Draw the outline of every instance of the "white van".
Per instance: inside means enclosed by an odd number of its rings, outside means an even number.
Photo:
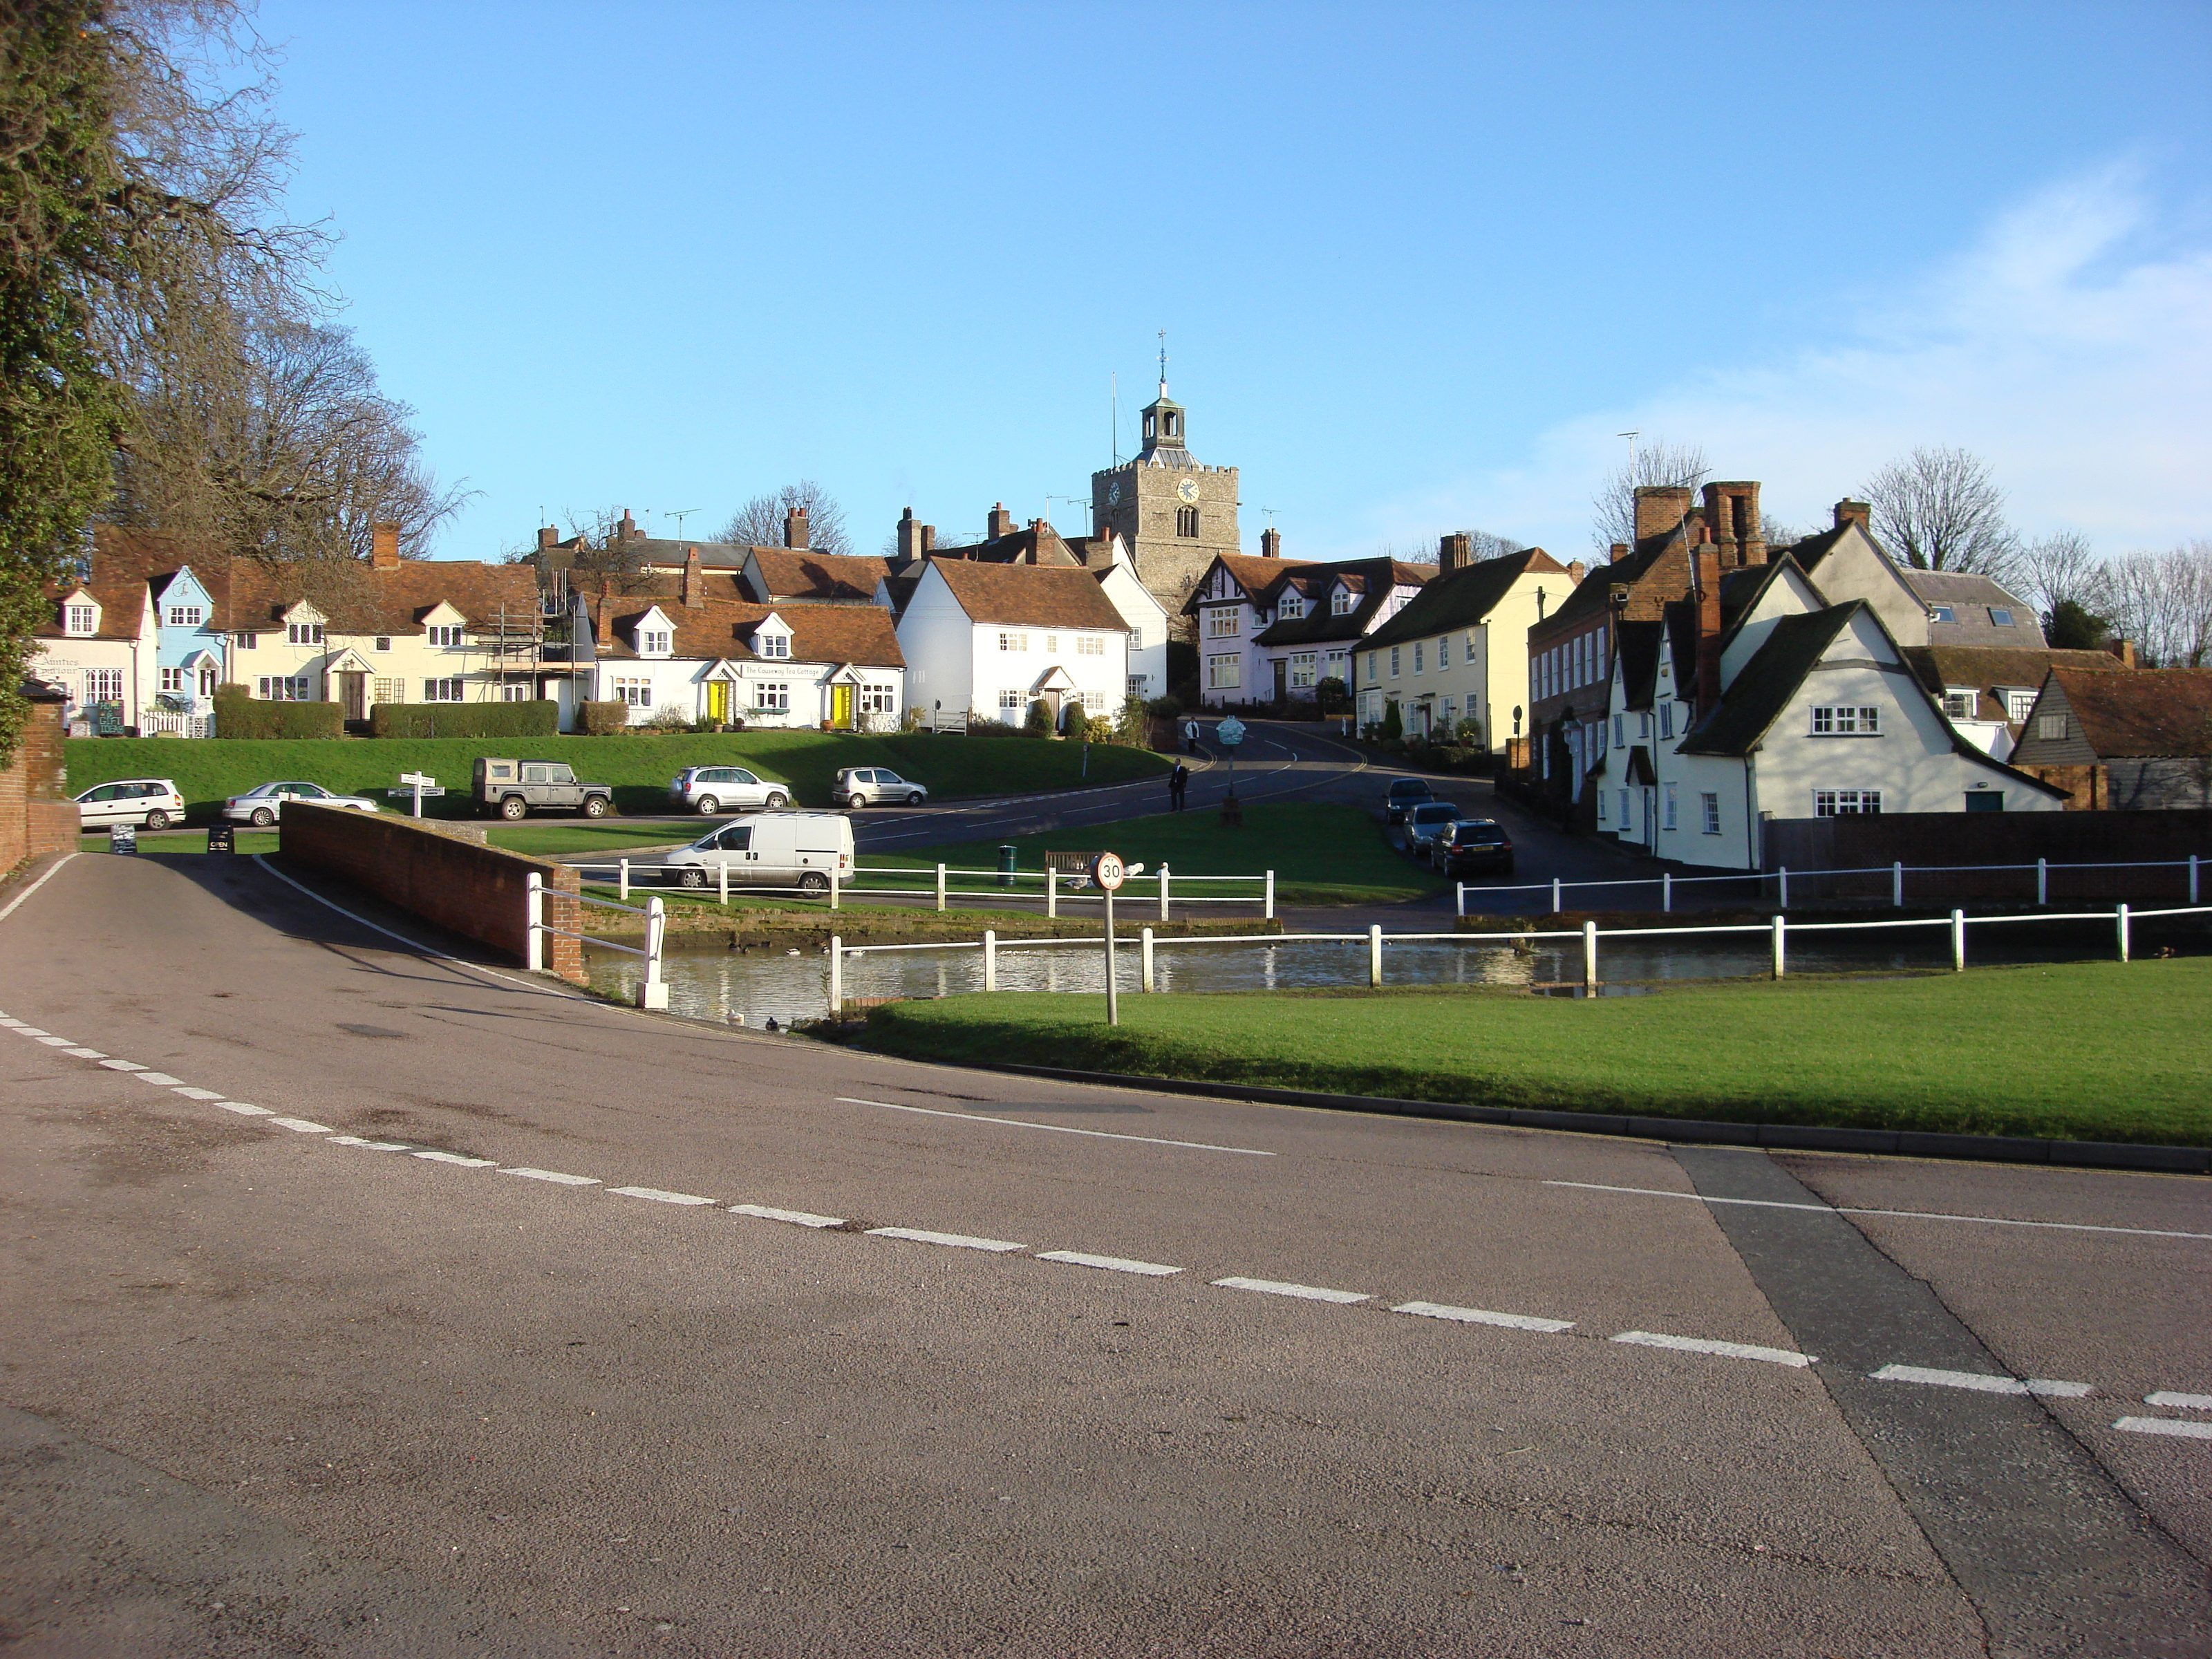
[[[727,866],[730,885],[795,889],[811,896],[828,894],[833,875],[841,887],[853,881],[855,847],[850,819],[841,814],[787,811],[743,816],[665,858],[666,879],[690,889],[718,887],[718,868]]]

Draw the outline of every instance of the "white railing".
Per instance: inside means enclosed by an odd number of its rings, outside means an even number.
[[[1771,975],[1778,981],[1788,975],[1788,939],[1796,934],[1881,929],[1946,928],[1953,971],[1965,971],[1969,927],[2045,921],[2109,921],[2113,925],[2116,960],[2130,961],[2133,925],[2144,920],[2187,915],[2212,915],[2212,905],[2136,909],[2123,902],[2111,910],[1969,916],[1957,908],[1944,916],[1859,921],[1790,922],[1779,914],[1763,923],[1601,929],[1590,921],[1577,929],[1387,933],[1376,924],[1362,933],[1311,933],[1176,937],[1172,948],[1273,947],[1301,943],[1333,943],[1364,946],[1365,981],[1371,989],[1385,984],[1385,951],[1390,946],[1523,945],[1541,939],[1580,942],[1583,988],[1589,994],[1599,989],[1601,944],[1607,939],[1760,934],[1771,940]],[[833,936],[830,955],[830,1012],[834,1018],[842,1012],[844,961],[866,956],[918,951],[982,951],[984,992],[997,991],[997,957],[1006,950],[1099,949],[1107,944],[1106,935],[1001,941],[988,929],[979,940],[847,946]],[[1147,926],[1139,933],[1139,984],[1146,994],[1157,990],[1154,932]]]
[[[789,896],[837,911],[849,897],[926,898],[942,914],[953,898],[986,898],[1014,908],[1041,900],[1046,917],[1056,920],[1064,904],[1103,904],[1104,896],[1085,878],[1059,872],[1004,872],[948,866],[854,866],[854,878],[904,878],[911,885],[864,885],[840,878],[835,869],[822,871],[828,885],[814,891],[797,885],[763,885],[729,879],[729,866],[717,866],[711,885],[689,890],[727,906],[732,895]],[[1128,878],[1116,896],[1121,903],[1156,904],[1158,921],[1171,921],[1176,908],[1258,904],[1262,920],[1276,919],[1275,871],[1247,876],[1176,875],[1164,864],[1158,870]],[[568,865],[585,878],[615,884],[621,900],[629,900],[632,885],[654,881],[664,884],[679,872],[662,864],[622,858],[610,862]],[[1193,895],[1188,886],[1208,884],[1246,887],[1241,894]],[[955,886],[955,878],[982,884]]]
[[[195,738],[204,738],[213,736],[213,715],[206,714],[192,714],[167,709],[149,708],[141,711],[138,721],[139,732],[145,736],[172,734]]]
[[[544,971],[544,938],[552,936],[574,939],[582,945],[642,957],[646,969],[639,988],[639,1006],[651,1010],[665,1010],[669,1006],[667,986],[662,974],[665,928],[665,906],[658,896],[650,897],[642,908],[581,894],[573,896],[581,904],[645,916],[646,944],[640,948],[579,932],[556,927],[544,921],[544,890],[542,874],[533,871],[528,874],[526,898],[526,966],[530,971]]]
[[[2053,872],[2105,870],[2173,870],[2181,872],[2188,904],[2196,905],[2200,900],[2203,859],[2194,854],[2180,860],[2068,863],[2039,859],[2033,863],[1921,866],[1894,862],[1887,866],[1856,868],[1743,872],[1699,877],[1677,876],[1669,872],[1650,877],[1590,881],[1555,878],[1549,882],[1501,885],[1455,884],[1455,913],[1465,918],[1468,896],[1549,892],[1552,914],[1562,914],[1566,892],[1582,889],[1636,888],[1657,889],[1661,913],[1672,913],[1676,889],[1723,883],[1750,884],[1753,896],[1763,896],[1771,886],[1778,909],[1790,908],[1793,882],[1805,898],[1808,884],[1848,877],[1887,878],[1892,907],[1905,906],[1907,876],[2008,873],[2032,874],[2034,902],[2039,907],[2049,904],[2050,878]]]

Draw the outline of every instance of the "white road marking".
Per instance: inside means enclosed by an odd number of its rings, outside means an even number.
[[[842,1227],[848,1224],[844,1218],[750,1204],[738,1204],[728,1206],[731,1212],[816,1229],[832,1229]]]
[[[1104,1270],[1158,1277],[1170,1276],[1184,1271],[1180,1267],[1137,1261],[1067,1250],[1041,1252],[1037,1259]]]
[[[1873,1380],[1907,1382],[2004,1395],[2072,1398],[2084,1397],[2093,1391],[2089,1384],[2033,1378],[2023,1380],[2007,1376],[1972,1373],[1889,1363],[1870,1375]]]
[[[182,1083],[181,1079],[163,1073],[140,1068],[134,1071],[137,1079],[156,1086],[174,1087]]]
[[[275,1115],[270,1110],[258,1106],[234,1101],[222,1100],[214,1103],[221,1109],[244,1115],[256,1117],[267,1117]]]
[[[53,865],[3,908],[0,908],[0,921],[4,921],[18,908],[26,902],[68,862],[78,855],[75,851],[64,854]]]
[[[1251,1156],[1275,1156],[1274,1152],[1090,1129],[1008,1119],[892,1103],[840,1097],[835,1098],[841,1103],[852,1103],[1000,1127],[1016,1127],[1076,1135]]]
[[[1370,1295],[1291,1283],[1234,1276],[1211,1281],[1216,1286],[1303,1299],[1344,1304],[1360,1303],[1370,1299]]]
[[[501,1173],[572,1187],[599,1184],[599,1179],[531,1167],[520,1166],[503,1169]]]
[[[492,1166],[496,1160],[469,1157],[440,1150],[412,1148],[411,1155],[422,1159],[462,1167],[477,1168]]]
[[[411,1149],[404,1143],[376,1140],[348,1134],[331,1135],[329,1144],[346,1146],[358,1148],[384,1152],[398,1151],[404,1152]]]
[[[884,1227],[869,1230],[871,1236],[893,1238],[947,1247],[974,1249],[996,1253],[1017,1252],[1028,1249],[1025,1244],[973,1237],[898,1227]]]
[[[26,1023],[12,1017],[0,1017],[0,1028],[13,1030],[21,1030]]]
[[[2145,1404],[2154,1407],[2192,1410],[2212,1411],[2212,1395],[2191,1394],[2161,1390],[2145,1395]]]
[[[2118,1419],[2112,1426],[2116,1429],[2127,1431],[2208,1439],[2212,1439],[2212,1423],[2133,1416]]]
[[[1558,1334],[1575,1328],[1572,1322],[1415,1301],[1395,1306],[1391,1311],[1442,1320],[1482,1324],[1548,1334]]]
[[[301,1118],[276,1115],[272,1115],[267,1120],[270,1125],[298,1132],[323,1134],[331,1133],[330,1127]]]
[[[1757,1346],[1685,1337],[1640,1331],[1628,1331],[1610,1338],[1613,1342],[1760,1361],[1801,1369],[1814,1363],[1814,1357],[1795,1352]]]
[[[49,1035],[44,1029],[25,1024],[19,1024],[15,1028],[18,1034],[34,1038],[43,1037]]]
[[[178,1085],[173,1091],[191,1099],[204,1102],[218,1101],[223,1098],[222,1092],[189,1085]]]
[[[83,1047],[76,1047],[64,1049],[64,1052],[74,1057],[89,1060],[103,1060],[106,1058],[103,1052]]]
[[[137,1063],[118,1059],[107,1058],[98,1062],[105,1068],[129,1073],[142,1073],[148,1068]]]
[[[2212,1241],[2212,1233],[2173,1230],[2163,1230],[1898,1210],[1884,1208],[1714,1197],[1695,1193],[1618,1186],[1553,1179],[1542,1183],[1548,1186],[1701,1202],[1817,1212],[2132,1236]]]
[[[52,1035],[39,1036],[38,1041],[44,1045],[59,1048],[69,1048],[76,1046],[75,1040]]]
[[[657,1188],[638,1186],[627,1186],[605,1189],[613,1194],[654,1201],[682,1206],[708,1206],[716,1203],[715,1199],[672,1192]]]

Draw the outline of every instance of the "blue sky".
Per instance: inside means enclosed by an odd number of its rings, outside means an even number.
[[[659,533],[708,534],[748,495],[811,476],[845,503],[861,550],[876,550],[904,505],[949,532],[975,530],[993,502],[1085,529],[1089,471],[1108,459],[1109,374],[1120,375],[1125,453],[1163,327],[1198,457],[1241,467],[1247,546],[1273,513],[1291,555],[1343,557],[1477,526],[1573,555],[1589,549],[1591,495],[1629,429],[1704,446],[1720,476],[1764,479],[1770,511],[1802,525],[1912,443],[1962,443],[1990,460],[2024,529],[2081,528],[2108,552],[2212,532],[2212,9],[2202,4],[1723,6],[856,6],[273,3],[259,25],[283,49],[281,113],[301,135],[293,206],[342,233],[329,271],[390,392],[416,406],[431,465],[481,493],[441,541],[441,556],[483,558],[527,540],[537,520],[629,504]]]

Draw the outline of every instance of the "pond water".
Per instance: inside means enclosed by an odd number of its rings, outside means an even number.
[[[787,955],[671,949],[663,966],[675,1012],[755,1026],[822,1018],[827,1012],[828,956],[819,948]],[[1162,994],[1360,987],[1365,981],[1367,946],[1364,940],[1199,944],[1163,939],[1155,944],[1155,980]],[[1581,983],[1580,941],[1559,939],[1529,944],[1385,943],[1385,985],[1485,985],[1542,990]],[[1601,977],[1612,994],[1650,983],[1763,975],[1771,970],[1771,940],[1763,932],[1705,939],[1601,939]],[[1886,973],[1946,968],[1950,961],[1948,930],[1936,927],[1844,933],[1790,932],[1787,959],[1791,973]],[[974,947],[848,951],[843,990],[848,1000],[939,996],[981,991],[981,951]],[[2115,933],[2111,923],[2029,922],[1970,930],[1969,964],[2112,959]],[[1104,985],[1103,949],[1095,941],[1045,946],[1002,942],[996,953],[1000,989],[1101,994]],[[631,1002],[643,967],[638,958],[587,950],[593,988]],[[2132,945],[2138,957],[2167,945],[2192,955],[2208,949],[2206,929],[2172,921],[2138,924]],[[1116,981],[1126,994],[1139,994],[1140,956],[1133,939],[1116,947]]]

